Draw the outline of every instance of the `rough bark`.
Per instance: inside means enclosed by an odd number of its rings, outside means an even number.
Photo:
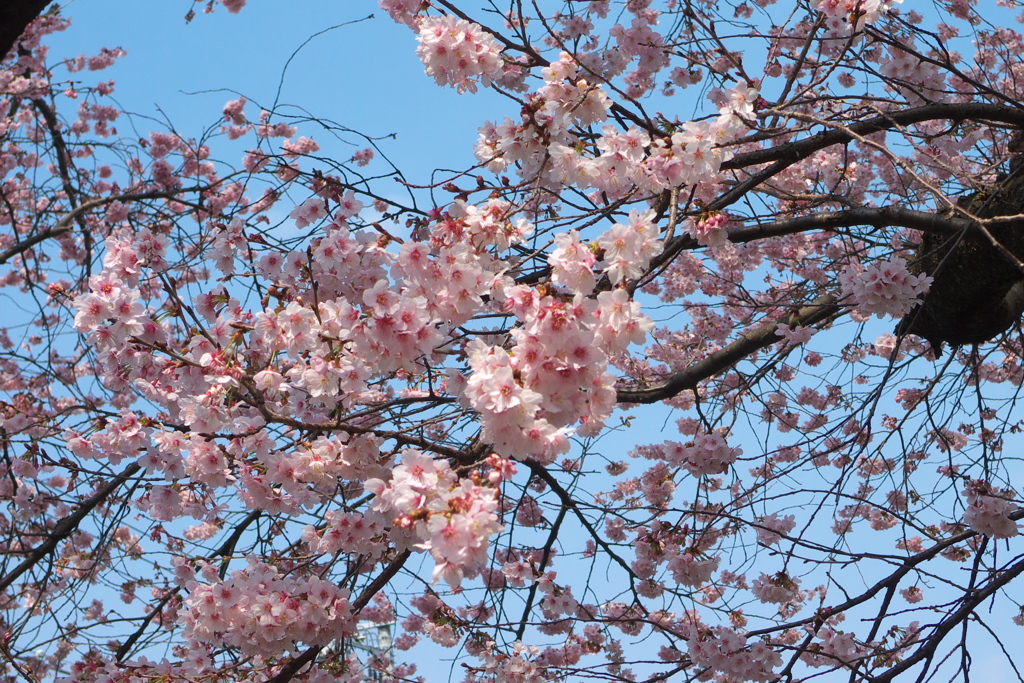
[[[0,2],[0,56],[6,56],[11,50],[28,25],[46,9],[52,0],[7,0]]]
[[[929,274],[935,279],[923,302],[906,316],[897,328],[897,334],[914,333],[928,340],[937,351],[943,342],[956,346],[984,343],[1003,333],[1019,321],[1024,310],[1024,221],[1020,217],[1024,204],[1024,174],[1018,165],[993,186],[959,199],[956,213],[966,213],[983,221],[956,235],[924,234],[912,270]]]

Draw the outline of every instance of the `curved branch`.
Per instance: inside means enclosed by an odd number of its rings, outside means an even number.
[[[36,234],[18,242],[0,254],[0,265],[5,264],[9,259],[26,251],[36,245],[46,240],[69,232],[72,228],[71,224],[84,214],[98,207],[117,201],[137,201],[147,199],[168,198],[192,192],[202,192],[207,187],[192,187],[183,189],[171,190],[155,190],[146,192],[117,195],[89,200],[84,202],[77,206],[60,218],[52,228]]]
[[[7,574],[0,578],[0,593],[4,592],[19,577],[48,555],[55,551],[60,542],[66,539],[72,534],[87,515],[137,472],[141,470],[139,463],[132,463],[114,478],[81,504],[76,511],[59,520],[49,532],[48,537],[43,543],[29,553],[28,557],[17,567]]]
[[[779,323],[769,322],[748,333],[741,335],[740,338],[689,367],[672,375],[665,381],[652,387],[643,389],[618,389],[616,400],[620,403],[651,403],[671,398],[684,391],[695,389],[700,382],[724,371],[750,354],[783,339],[776,331]],[[801,324],[807,327],[843,313],[836,297],[830,294],[822,296],[795,313]]]
[[[773,147],[740,154],[722,163],[721,170],[736,170],[763,164],[771,164],[708,204],[708,210],[720,210],[734,203],[758,185],[818,151],[834,145],[849,143],[858,137],[931,120],[986,120],[1024,128],[1024,108],[1005,105],[981,103],[964,103],[960,104],[930,104],[915,108],[887,113],[868,119],[851,123],[835,122],[844,129],[824,131],[803,139]],[[779,112],[768,108],[758,116],[770,116]]]

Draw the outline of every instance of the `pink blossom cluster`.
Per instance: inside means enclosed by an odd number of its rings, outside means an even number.
[[[727,215],[719,212],[707,216],[703,216],[696,220],[687,220],[684,225],[687,232],[703,246],[716,247],[722,246],[728,242],[728,235],[727,228],[729,221]]]
[[[628,344],[642,342],[652,325],[624,290],[600,293],[596,302],[577,294],[571,302],[550,295],[540,296],[536,288],[517,286],[505,289],[506,306],[524,325],[511,331],[515,343],[510,351],[475,338],[466,348],[472,374],[451,373],[450,386],[462,395],[463,403],[479,412],[485,437],[501,455],[518,458],[532,457],[546,463],[567,450],[571,424],[578,423],[580,434],[597,434],[615,404],[614,376],[606,371],[609,357],[624,352]]]
[[[719,146],[740,136],[747,129],[742,117],[727,109],[714,119],[696,122],[685,122],[680,131],[673,133],[669,140],[659,139],[653,142],[649,159],[644,162],[655,188],[665,189],[711,181],[717,177],[722,163],[732,157],[732,152]],[[748,93],[744,90],[743,100]]]
[[[880,72],[889,79],[887,89],[898,92],[912,104],[921,104],[930,101],[937,102],[948,101],[950,97],[944,71],[929,61],[924,60],[904,49],[889,47],[887,57],[881,65]],[[927,155],[941,158],[946,156],[947,149],[926,150]],[[941,137],[938,142],[943,146],[948,145]],[[951,146],[955,149],[955,141]],[[905,47],[913,47],[912,44]]]
[[[730,447],[721,431],[713,431],[696,435],[693,440],[685,444],[672,441],[668,441],[658,449],[658,454],[669,464],[686,468],[694,476],[710,475],[726,473],[729,467],[742,453],[741,447]]]
[[[448,210],[448,218],[433,229],[433,236],[447,243],[457,243],[461,240],[465,240],[478,250],[482,250],[493,247],[500,253],[506,251],[514,244],[522,243],[533,232],[534,226],[524,218],[520,217],[513,223],[510,219],[518,210],[507,201],[491,199],[479,206],[468,204],[462,200],[457,200]]]
[[[625,76],[625,81],[629,84],[628,93],[631,97],[639,97],[654,88],[653,75],[669,64],[669,57],[664,48],[664,37],[651,27],[657,24],[658,13],[654,9],[641,12],[637,12],[629,27],[617,24],[609,30],[609,35],[616,39],[618,50],[636,61],[636,68]]]
[[[642,211],[632,210],[627,224],[615,224],[597,239],[596,244],[603,250],[603,260],[596,265],[608,276],[612,283],[616,284],[639,277],[653,257],[660,252],[659,228],[654,221],[655,214],[653,210]]]
[[[229,646],[237,648],[246,656],[275,656],[297,648],[300,643],[324,646],[336,639],[353,635],[356,625],[349,602],[349,591],[313,575],[305,576],[283,574],[276,568],[251,557],[247,569],[236,570],[225,580],[218,580],[216,569],[209,564],[202,573],[207,582],[193,584],[178,617],[192,648],[201,650],[210,646]]]
[[[621,198],[634,187],[651,192],[704,182],[713,183],[723,162],[733,154],[722,145],[740,136],[747,128],[742,115],[752,115],[756,91],[744,84],[715,94],[721,102],[719,116],[709,121],[687,122],[669,137],[652,139],[648,133],[636,127],[621,132],[611,125],[604,125],[595,144],[587,144],[574,133],[575,127],[594,124],[606,118],[608,99],[603,90],[589,85],[585,79],[576,78],[577,64],[569,55],[564,54],[544,71],[547,84],[528,97],[530,103],[519,122],[506,118],[502,124],[487,123],[481,127],[476,152],[477,158],[493,172],[500,172],[513,165],[520,176],[526,179],[537,179],[554,187],[573,186],[583,189],[592,188],[612,199]]]
[[[709,582],[714,572],[718,569],[721,559],[717,556],[709,557],[695,550],[675,553],[669,556],[668,563],[668,568],[672,575],[673,580],[680,585],[696,588],[700,588]]]
[[[827,29],[834,35],[847,35],[861,31],[865,27],[873,24],[896,3],[892,0],[812,0],[812,6],[824,14],[827,19]]]
[[[503,528],[497,516],[498,503],[495,490],[489,482],[478,483],[470,479],[460,479],[445,460],[438,461],[412,448],[402,451],[401,463],[392,470],[390,482],[376,478],[366,479],[365,488],[376,497],[370,509],[391,518],[394,529],[409,533],[411,544],[430,553],[435,561],[434,582],[442,578],[453,588],[458,588],[464,577],[476,576],[488,561],[487,550],[491,536]]]
[[[575,147],[581,141],[573,131],[576,126],[588,126],[605,121],[610,100],[604,90],[577,76],[578,64],[569,54],[563,52],[561,57],[543,70],[545,85],[526,96],[529,106],[524,108],[519,123],[507,117],[501,125],[488,122],[480,127],[476,153],[477,158],[493,172],[501,172],[513,164],[522,178],[531,178],[544,174],[553,182],[571,183],[580,178]],[[554,165],[550,170],[545,162],[549,155]],[[596,167],[591,175],[598,175]]]
[[[1018,523],[1009,516],[1021,507],[1012,501],[1016,497],[1012,491],[998,489],[980,480],[972,480],[965,488],[964,492],[968,505],[963,518],[965,523],[974,531],[997,539],[1015,537],[1019,532]]]
[[[491,648],[482,653],[481,671],[493,676],[494,683],[543,683],[550,680],[545,667],[537,662],[539,650],[536,646],[528,646],[517,640],[512,646],[510,654]]]
[[[552,271],[552,282],[567,288],[574,293],[588,295],[593,291],[596,281],[593,269],[596,259],[590,244],[582,242],[577,231],[572,230],[567,233],[560,233],[553,238],[556,246],[547,259]]]
[[[871,648],[864,644],[858,642],[852,633],[845,633],[826,626],[816,632],[816,638],[809,649],[801,654],[800,660],[812,667],[835,667],[837,662],[852,665],[871,654]]]
[[[492,79],[500,75],[502,68],[501,48],[493,36],[478,25],[449,15],[421,18],[418,27],[419,46],[416,51],[426,68],[426,73],[434,78],[438,85],[456,87],[460,93],[477,91],[477,80],[485,87],[489,87]]]
[[[777,543],[782,539],[782,535],[787,535],[796,527],[796,523],[794,515],[789,515],[781,516],[777,513],[773,513],[762,518],[758,522],[757,535],[758,541],[766,545],[771,545]]]
[[[753,581],[751,592],[762,602],[783,605],[799,601],[801,596],[799,588],[800,580],[790,576],[786,572],[782,571],[770,576],[763,573]]]
[[[851,299],[859,311],[865,315],[875,315],[880,318],[886,316],[900,317],[910,311],[927,291],[933,279],[925,274],[912,275],[907,268],[906,262],[897,255],[886,261],[875,261],[862,270],[847,265],[839,277],[842,297]]]
[[[781,664],[782,658],[778,651],[762,640],[755,640],[751,643],[748,636],[725,626],[709,626],[699,623],[684,623],[680,629],[687,640],[687,653],[694,664],[704,669],[720,674],[723,680],[765,682],[775,680],[774,668]]]
[[[414,29],[419,21],[418,13],[425,8],[422,0],[379,0],[379,4],[391,17],[395,21],[406,25]]]

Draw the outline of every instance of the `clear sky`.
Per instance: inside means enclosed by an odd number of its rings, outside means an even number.
[[[190,24],[183,20],[191,5],[187,0],[71,0],[62,12],[73,21],[70,30],[49,38],[51,63],[61,58],[93,54],[103,47],[125,49],[129,54],[106,72],[78,74],[82,80],[115,79],[115,97],[127,111],[168,120],[182,135],[197,134],[220,118],[223,105],[238,93],[265,107],[273,103],[280,83],[280,101],[371,136],[397,135],[396,141],[384,141],[384,150],[400,169],[420,179],[438,166],[453,167],[471,165],[477,127],[486,119],[508,112],[508,101],[488,90],[460,96],[452,89],[440,90],[426,74],[415,52],[417,44],[413,31],[392,21],[372,0],[291,0],[285,4],[254,0],[235,16],[218,4],[213,14],[198,13]],[[299,131],[328,143],[312,127]],[[335,29],[314,37],[326,28],[370,17]],[[142,120],[139,133],[148,132]]]

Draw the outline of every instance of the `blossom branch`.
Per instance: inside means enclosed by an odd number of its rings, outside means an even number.
[[[752,353],[784,338],[777,331],[780,323],[767,323],[750,332],[742,334],[739,339],[712,353],[702,360],[681,371],[675,373],[666,380],[653,387],[642,389],[618,388],[617,399],[619,403],[651,403],[671,398],[684,391],[695,389],[701,381],[714,377]],[[802,326],[810,326],[827,320],[843,313],[835,295],[828,294],[801,308],[795,313]]]
[[[407,550],[396,556],[382,572],[362,591],[357,599],[352,603],[353,613],[358,614],[380,590],[384,588],[401,569],[411,555],[411,551]],[[305,665],[312,663],[323,648],[319,646],[312,646],[286,664],[279,672],[269,679],[267,683],[288,683]]]
[[[0,592],[6,591],[14,581],[40,561],[55,551],[58,545],[72,534],[89,513],[108,498],[129,479],[141,470],[140,464],[132,463],[89,498],[82,502],[74,512],[56,522],[55,526],[49,531],[47,539],[28,554],[27,558],[17,567],[0,578]]]
[[[210,188],[203,186],[197,186],[184,189],[170,190],[158,190],[136,193],[130,193],[93,199],[83,202],[61,217],[53,227],[20,241],[0,254],[0,265],[4,264],[13,257],[25,252],[45,240],[63,235],[71,230],[71,223],[76,221],[84,214],[94,209],[114,202],[137,201],[161,198],[170,198],[184,194],[196,192],[202,192]]]

